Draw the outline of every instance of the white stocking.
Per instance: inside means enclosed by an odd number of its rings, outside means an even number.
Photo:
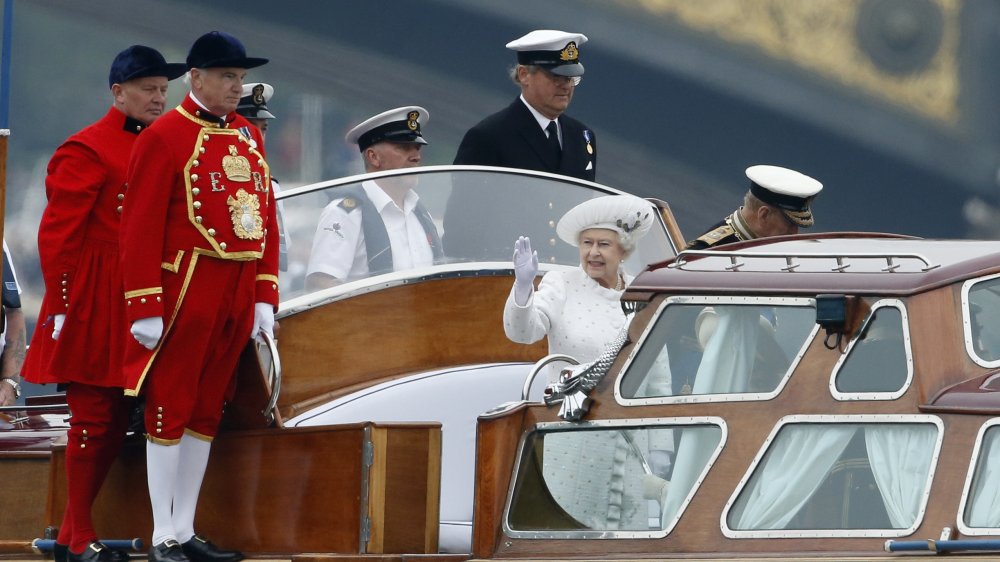
[[[208,461],[211,447],[211,442],[200,439],[189,434],[185,433],[182,438],[179,446],[180,452],[180,460],[178,474],[178,485],[174,496],[172,521],[177,540],[183,544],[195,535],[194,521],[200,489]]]
[[[157,545],[163,543],[166,539],[176,538],[171,515],[171,510],[177,482],[181,446],[171,445],[163,445],[148,441],[146,449],[147,471],[147,480],[153,518],[153,527],[152,544]]]

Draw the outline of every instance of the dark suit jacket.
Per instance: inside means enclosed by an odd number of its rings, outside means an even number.
[[[558,240],[554,226],[564,212],[581,200],[540,201],[537,194],[526,193],[517,186],[479,185],[454,185],[444,218],[444,245],[447,256],[469,259],[510,260],[513,243],[519,235],[528,235],[542,260],[555,256],[561,260],[574,259],[575,249]],[[591,181],[595,181],[597,158],[596,135],[586,125],[564,114],[558,118],[562,135],[562,162],[557,161],[548,148],[546,135],[524,103],[518,98],[506,108],[486,118],[466,132],[455,157],[454,164],[501,166],[549,172]]]
[[[556,162],[547,148],[547,136],[524,103],[518,98],[506,108],[486,118],[469,130],[463,138],[453,164],[465,164],[503,166],[556,173],[595,182],[597,161],[596,135],[586,125],[564,114],[558,118],[561,129],[563,146],[561,162]],[[588,137],[591,151],[587,149]]]

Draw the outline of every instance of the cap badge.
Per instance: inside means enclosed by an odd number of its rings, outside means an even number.
[[[261,106],[265,104],[264,93],[264,88],[263,84],[257,84],[252,90],[252,100],[253,104],[257,106]]]
[[[571,41],[566,46],[559,54],[560,60],[569,62],[570,61],[576,61],[579,56],[579,52],[577,46],[575,42]]]
[[[249,193],[243,189],[238,189],[235,199],[231,194],[227,199],[235,234],[241,239],[250,240],[257,240],[263,238],[263,219],[260,212],[260,202],[257,195]]]
[[[419,116],[419,112],[415,111],[410,111],[407,115],[407,120],[406,124],[408,128],[412,131],[419,131],[419,122],[418,120]]]
[[[245,156],[239,155],[235,144],[228,147],[230,154],[223,157],[222,164],[223,169],[228,179],[235,182],[249,182],[251,178],[251,169],[249,161]]]

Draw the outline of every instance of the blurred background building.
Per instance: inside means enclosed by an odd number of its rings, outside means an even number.
[[[600,149],[598,182],[624,190],[669,201],[686,236],[695,236],[738,205],[748,185],[742,170],[762,162],[795,168],[824,182],[825,190],[815,206],[818,230],[888,231],[927,237],[995,238],[999,230],[1000,112],[996,111],[999,77],[994,62],[1000,48],[1000,3],[993,0],[431,0],[367,0],[363,1],[275,0],[15,0],[14,5],[13,65],[7,189],[6,237],[16,256],[30,319],[41,293],[34,236],[44,203],[45,164],[67,135],[102,116],[112,100],[106,82],[109,63],[122,48],[138,42],[158,48],[172,61],[183,61],[192,40],[216,28],[241,37],[250,55],[270,57],[270,64],[251,71],[248,81],[266,81],[277,88],[269,107],[277,116],[268,134],[269,163],[285,187],[362,172],[359,155],[342,141],[345,131],[362,119],[391,107],[416,104],[430,109],[424,163],[450,164],[463,133],[481,118],[507,105],[518,93],[505,75],[514,58],[503,44],[533,29],[550,28],[584,32],[590,40],[580,51],[587,72],[568,112],[597,130]],[[185,85],[173,82],[168,106],[179,103]]]

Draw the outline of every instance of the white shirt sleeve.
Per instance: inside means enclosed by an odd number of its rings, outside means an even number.
[[[361,228],[361,209],[348,213],[338,205],[341,200],[333,200],[324,210],[319,219],[313,242],[307,271],[307,275],[314,273],[322,273],[335,277],[341,281],[348,281],[355,259],[363,242]]]

